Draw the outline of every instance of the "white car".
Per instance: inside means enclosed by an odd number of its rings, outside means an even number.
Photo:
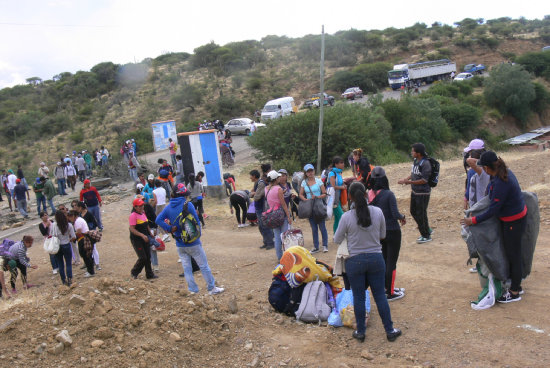
[[[226,122],[225,129],[230,131],[230,133],[234,135],[241,134],[250,135],[250,127],[252,120],[248,118],[236,118]],[[265,124],[256,122],[255,124],[257,129],[261,127],[265,127]]]
[[[474,77],[474,75],[470,73],[459,73],[454,79],[454,81],[461,81],[470,79]]]

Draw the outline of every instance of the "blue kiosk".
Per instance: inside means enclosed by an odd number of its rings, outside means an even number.
[[[216,130],[209,130],[179,133],[177,135],[185,175],[202,171],[206,174],[203,183],[207,194],[212,197],[223,198],[225,194],[222,167],[222,162]]]

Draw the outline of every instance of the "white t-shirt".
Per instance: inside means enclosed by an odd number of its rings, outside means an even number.
[[[66,168],[67,172],[67,176],[75,176],[76,174],[76,172],[73,166],[72,165],[68,165]]]
[[[75,233],[79,231],[79,229],[82,234],[86,234],[89,230],[88,226],[86,222],[83,218],[79,217],[75,220],[74,227]]]
[[[159,187],[153,190],[153,194],[156,196],[157,201],[157,205],[165,205],[166,203],[166,190],[164,189],[165,188]]]
[[[7,178],[7,186],[11,193],[11,190],[12,192],[16,184],[16,179],[17,179],[16,175],[12,174],[9,174]]]

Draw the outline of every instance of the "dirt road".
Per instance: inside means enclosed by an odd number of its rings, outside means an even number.
[[[213,298],[207,295],[202,277],[195,274],[202,292],[192,297],[187,294],[173,242],[159,255],[160,267],[159,278],[153,282],[130,280],[129,271],[136,259],[128,238],[127,218],[130,207],[130,196],[104,206],[105,234],[99,247],[102,269],[94,279],[82,279],[83,270],[77,268],[75,280],[79,283],[70,291],[60,285],[59,277],[52,274],[36,228],[31,233],[38,238],[29,255],[40,267],[30,272],[30,281],[41,286],[21,293],[14,299],[0,302],[0,359],[11,366],[33,366],[108,367],[114,362],[121,367],[139,366],[210,367],[364,367],[370,365],[382,366],[465,367],[546,367],[550,358],[550,317],[548,313],[550,265],[550,187],[550,152],[534,153],[505,153],[503,157],[516,174],[524,190],[535,191],[539,196],[542,220],[532,273],[522,284],[526,292],[521,302],[497,306],[485,311],[473,311],[468,304],[480,291],[477,276],[468,272],[466,247],[459,235],[464,174],[461,160],[443,162],[440,184],[433,192],[429,208],[430,225],[435,230],[433,242],[420,245],[415,242],[418,232],[408,212],[410,188],[397,185],[397,180],[408,175],[410,164],[390,165],[385,169],[397,198],[400,211],[407,215],[397,273],[397,286],[406,288],[406,298],[390,303],[394,325],[403,330],[403,336],[393,343],[387,342],[374,302],[365,343],[361,344],[352,339],[350,329],[297,323],[290,318],[273,312],[267,301],[267,291],[271,282],[271,272],[276,264],[274,251],[259,250],[260,236],[256,227],[238,228],[226,201],[206,200],[205,209],[208,216],[202,240],[217,283],[225,287],[227,292]],[[55,352],[55,335],[66,328],[73,339],[72,347]],[[302,219],[295,224],[304,231],[307,248],[312,246],[309,224]],[[336,248],[330,241],[328,253],[318,255],[321,260],[333,264]],[[251,187],[245,169],[237,178],[238,189]],[[83,304],[70,298],[74,293],[83,296]],[[42,342],[46,344],[45,353],[35,353]],[[100,347],[91,347],[94,340],[104,341]],[[231,300],[234,296],[238,307],[236,312]]]

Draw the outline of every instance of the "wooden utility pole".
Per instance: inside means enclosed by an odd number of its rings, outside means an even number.
[[[322,152],[322,134],[323,130],[324,108],[324,60],[325,46],[324,25],[322,25],[321,50],[320,75],[320,91],[319,106],[320,110],[319,123],[318,140],[318,144],[317,173],[321,174],[322,170],[321,166]]]

